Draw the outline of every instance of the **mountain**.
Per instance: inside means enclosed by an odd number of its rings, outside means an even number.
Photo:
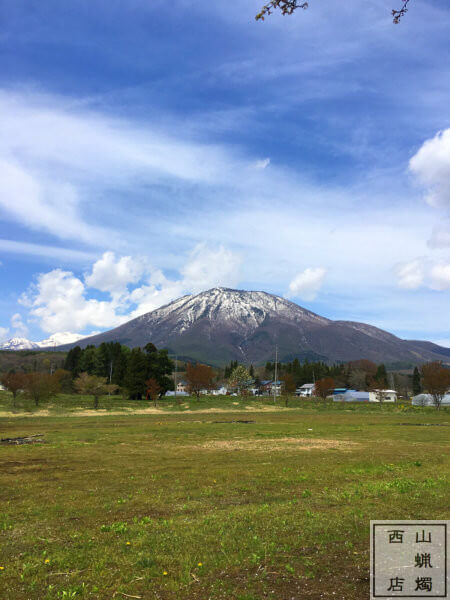
[[[74,343],[81,339],[83,339],[85,336],[78,334],[67,332],[61,332],[50,335],[50,337],[42,341],[35,343],[41,348],[49,348],[55,346],[57,346]]]
[[[8,340],[0,345],[0,350],[36,350],[42,348],[51,348],[66,344],[72,344],[85,337],[79,334],[75,334],[68,332],[62,332],[60,333],[56,333],[44,340],[39,342],[34,342],[22,337],[15,337]]]
[[[131,347],[142,346],[151,341],[159,348],[166,348],[181,359],[193,359],[213,365],[223,365],[232,360],[258,364],[274,359],[275,344],[279,350],[279,360],[286,361],[296,358],[331,362],[355,360],[364,358],[379,362],[403,361],[417,363],[433,360],[449,361],[449,350],[428,342],[414,342],[406,341],[373,326],[349,321],[334,321],[315,314],[286,299],[260,291],[245,291],[222,288],[215,288],[196,295],[185,296],[151,312],[136,318],[112,330],[83,339],[76,344],[83,347],[90,344],[98,345],[103,342],[116,341]],[[76,345],[70,344],[57,348],[64,351]]]
[[[29,340],[25,338],[19,337],[14,337],[0,344],[0,349],[3,350],[15,350],[13,351],[22,350],[37,349],[39,348],[38,344]]]

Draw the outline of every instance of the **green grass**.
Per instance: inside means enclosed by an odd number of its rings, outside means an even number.
[[[49,416],[8,416],[0,419],[0,438],[41,432],[47,443],[27,446],[0,446],[0,567],[0,599],[100,599],[127,598],[256,600],[262,598],[331,598],[360,599],[368,597],[369,519],[440,519],[447,517],[449,461],[448,450],[450,411],[414,407],[325,405],[301,401],[302,408],[263,410],[268,401],[230,398],[191,400],[184,415],[171,398],[157,415],[107,414],[143,405],[117,399],[101,399],[106,409],[100,416],[77,417],[73,411],[83,402],[91,408],[90,399],[62,397],[54,403]],[[203,412],[218,406],[231,412]],[[72,417],[62,416],[52,410],[64,411]],[[247,405],[261,410],[242,410]],[[2,396],[3,407],[10,400]]]

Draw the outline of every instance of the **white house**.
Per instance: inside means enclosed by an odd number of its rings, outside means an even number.
[[[177,383],[177,393],[182,392],[188,392],[188,385],[186,381],[182,380]]]
[[[388,390],[377,390],[369,392],[369,402],[380,402],[380,396],[382,393],[382,402],[397,402],[397,393],[395,390],[391,390],[387,389]]]
[[[305,397],[309,397],[315,394],[315,384],[313,383],[307,383],[298,388],[297,387],[296,394],[298,396]]]

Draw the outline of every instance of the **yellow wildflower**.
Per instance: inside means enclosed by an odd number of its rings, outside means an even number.
[[[168,575],[167,571],[164,571],[163,574],[164,576]]]
[[[199,562],[198,565],[200,567],[202,567],[202,562]]]
[[[126,544],[127,545],[131,545],[131,542],[127,541]]]
[[[46,564],[50,563],[50,560],[49,559],[45,559],[44,563]]]
[[[4,570],[5,567],[4,566],[0,566],[0,570]]]

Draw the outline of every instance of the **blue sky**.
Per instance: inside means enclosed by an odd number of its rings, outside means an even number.
[[[236,0],[232,4],[205,0],[45,1],[31,5],[23,0],[0,0],[0,177],[0,269],[3,292],[0,299],[0,334],[3,339],[19,334],[38,340],[60,331],[83,333],[108,329],[180,296],[218,285],[275,292],[330,318],[365,321],[407,338],[431,339],[450,346],[450,85],[449,46],[450,9],[436,0],[411,0],[409,13],[397,27],[389,16],[395,0],[345,1],[311,0],[309,9],[287,18],[275,14],[263,23],[254,21],[260,0]]]

